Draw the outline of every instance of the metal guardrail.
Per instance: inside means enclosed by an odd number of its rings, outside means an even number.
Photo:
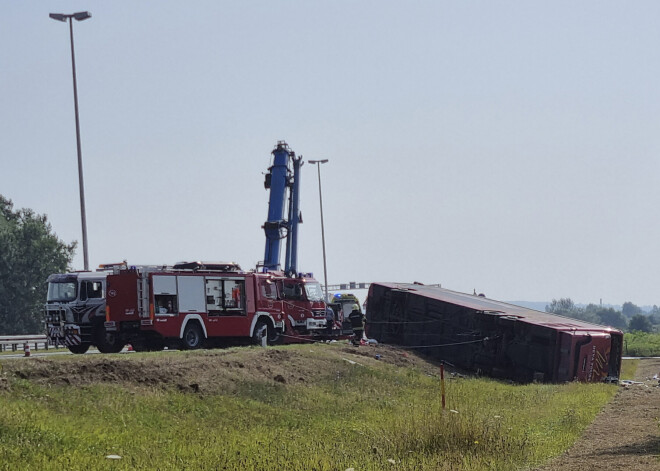
[[[17,351],[24,348],[25,343],[33,347],[36,352],[41,344],[43,349],[48,350],[48,340],[46,335],[16,335],[14,336],[0,336],[0,352],[9,351],[9,347],[11,347],[11,351]]]

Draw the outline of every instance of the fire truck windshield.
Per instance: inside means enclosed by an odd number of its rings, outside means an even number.
[[[308,301],[323,301],[323,292],[319,283],[305,283],[305,289]]]
[[[48,287],[47,302],[69,302],[75,300],[77,295],[77,283],[73,281],[71,282],[49,282]]]

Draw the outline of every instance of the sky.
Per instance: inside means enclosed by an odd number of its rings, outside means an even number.
[[[4,20],[0,32],[0,193],[21,207],[47,215],[53,230],[63,242],[79,241],[72,267],[83,269],[69,25],[50,19],[48,13],[91,12],[91,19],[73,23],[90,266],[127,260],[129,264],[169,264],[185,260],[235,261],[248,270],[263,260],[268,199],[263,183],[275,144],[282,139],[303,159],[328,159],[321,172],[328,282],[422,282],[472,294],[474,290],[494,299],[540,301],[569,297],[577,303],[660,305],[659,277],[660,126],[660,3],[653,1],[349,1],[257,0],[249,1],[14,1],[4,2]],[[311,272],[324,283],[317,168],[305,163],[301,177],[299,271]]]

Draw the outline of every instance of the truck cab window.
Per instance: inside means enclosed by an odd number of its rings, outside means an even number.
[[[307,300],[312,301],[323,301],[324,297],[323,291],[319,283],[308,283],[304,285],[307,297]]]
[[[99,299],[103,298],[103,289],[101,281],[84,281],[80,283],[80,300],[84,301],[88,299]]]
[[[261,280],[260,285],[261,293],[264,298],[271,299],[277,299],[277,292],[275,284],[269,280]]]
[[[49,282],[48,289],[47,302],[70,302],[75,300],[77,295],[77,285],[75,281],[68,282]]]
[[[88,298],[98,299],[103,297],[103,284],[99,281],[95,281],[93,282],[88,282],[88,287],[87,292]]]
[[[296,282],[292,281],[283,281],[282,286],[282,295],[284,299],[295,300],[303,300],[303,295],[302,297],[303,290],[300,284]]]

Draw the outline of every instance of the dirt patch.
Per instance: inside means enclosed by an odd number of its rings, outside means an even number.
[[[326,377],[334,377],[336,373],[329,365],[329,359],[344,367],[344,360],[365,364],[372,362],[382,362],[408,368],[413,367],[429,374],[439,374],[438,367],[417,354],[394,347],[381,345],[356,347],[343,344],[320,344],[305,346],[289,346],[270,348],[235,348],[161,354],[90,355],[6,360],[2,362],[4,369],[0,375],[0,390],[10,388],[10,377],[25,379],[34,383],[51,386],[73,386],[78,387],[99,383],[115,384],[130,388],[170,388],[198,394],[222,392],[229,393],[238,390],[239,384],[247,382],[271,382],[281,384],[311,384]]]
[[[634,379],[642,384],[623,385],[614,399],[603,410],[571,449],[547,465],[537,469],[541,471],[625,470],[635,471],[660,469],[660,387],[655,375],[660,376],[660,359],[641,359]]]

